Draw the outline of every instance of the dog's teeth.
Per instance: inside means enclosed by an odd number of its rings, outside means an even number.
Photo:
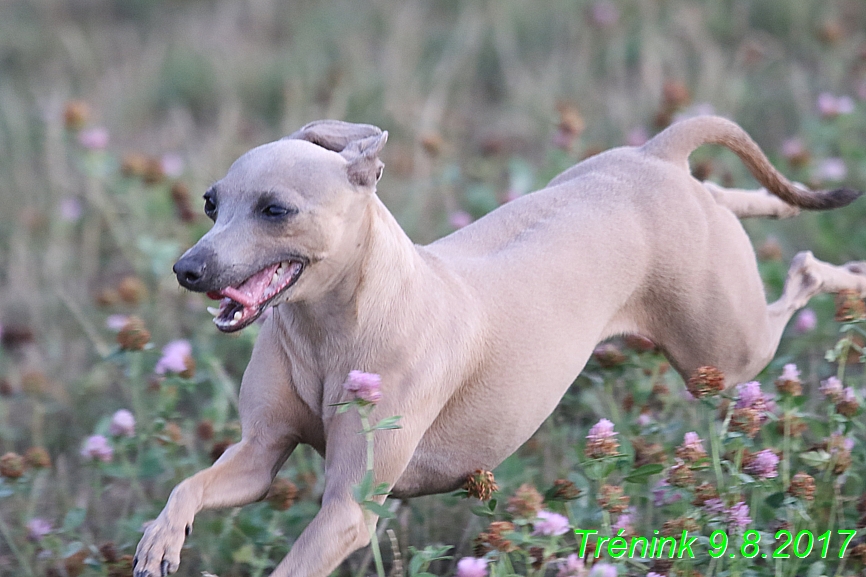
[[[279,269],[273,276],[272,278],[272,282],[275,282],[279,280],[281,272]]]
[[[236,311],[233,316],[233,321],[239,321],[242,317],[242,312],[240,311]]]
[[[219,315],[220,311],[221,310],[217,307],[210,307],[210,306],[206,309],[212,316],[216,317]]]

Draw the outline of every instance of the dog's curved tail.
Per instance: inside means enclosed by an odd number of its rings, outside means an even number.
[[[686,162],[692,151],[704,144],[718,144],[728,148],[737,154],[761,185],[787,203],[803,209],[824,210],[846,206],[861,196],[862,192],[848,188],[814,191],[796,186],[775,169],[756,143],[740,126],[729,120],[716,116],[699,116],[675,123],[643,145],[642,150],[647,153],[672,162]]]

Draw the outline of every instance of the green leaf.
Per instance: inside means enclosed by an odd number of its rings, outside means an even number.
[[[374,501],[364,501],[362,504],[366,509],[377,515],[381,518],[393,518],[394,514],[386,507]]]
[[[785,500],[785,492],[777,492],[768,496],[765,501],[767,505],[775,509],[776,509],[782,506]]]
[[[75,508],[69,510],[64,518],[62,529],[64,531],[73,531],[82,525],[86,517],[86,510],[82,508]]]
[[[825,563],[822,561],[817,561],[810,565],[808,571],[807,569],[806,577],[820,577],[825,574]]]
[[[356,502],[362,503],[368,500],[372,493],[372,489],[374,481],[373,476],[373,472],[368,470],[358,485],[353,488],[353,491]]]
[[[376,486],[373,490],[373,495],[379,496],[382,495],[387,495],[390,493],[390,489],[388,483],[383,482],[376,485]]]
[[[383,419],[378,422],[373,428],[375,430],[390,430],[403,428],[397,424],[402,417],[400,416],[392,416]]]
[[[818,450],[814,451],[811,451],[800,454],[800,459],[808,465],[818,468],[823,468],[830,461],[830,454],[823,450]]]
[[[490,509],[487,505],[480,505],[482,506],[471,507],[471,512],[477,516],[482,517],[492,517],[495,515],[494,511]]]
[[[646,484],[650,476],[660,473],[663,469],[663,466],[659,464],[646,464],[631,471],[623,480],[627,482],[637,484]]]
[[[232,553],[232,560],[237,563],[251,564],[255,557],[254,547],[252,543],[247,543]]]
[[[151,479],[159,476],[165,471],[162,463],[165,453],[162,449],[154,446],[143,452],[139,459],[138,465],[138,475],[139,479]]]

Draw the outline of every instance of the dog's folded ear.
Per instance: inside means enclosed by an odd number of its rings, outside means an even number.
[[[358,124],[334,120],[319,120],[307,124],[299,130],[283,138],[290,139],[304,140],[338,153],[343,152],[350,143],[382,134],[382,130],[375,126],[366,124]]]
[[[349,143],[340,154],[347,160],[347,175],[350,182],[356,186],[365,187],[373,187],[381,177],[384,166],[383,162],[379,159],[379,154],[387,140],[388,134],[386,130],[379,134]]]

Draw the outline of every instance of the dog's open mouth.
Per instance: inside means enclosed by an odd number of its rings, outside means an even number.
[[[297,260],[287,260],[270,265],[251,276],[238,285],[206,293],[210,298],[221,301],[218,307],[207,308],[214,316],[213,320],[219,330],[225,332],[232,332],[242,329],[257,319],[272,301],[296,282],[304,269],[304,264]]]

